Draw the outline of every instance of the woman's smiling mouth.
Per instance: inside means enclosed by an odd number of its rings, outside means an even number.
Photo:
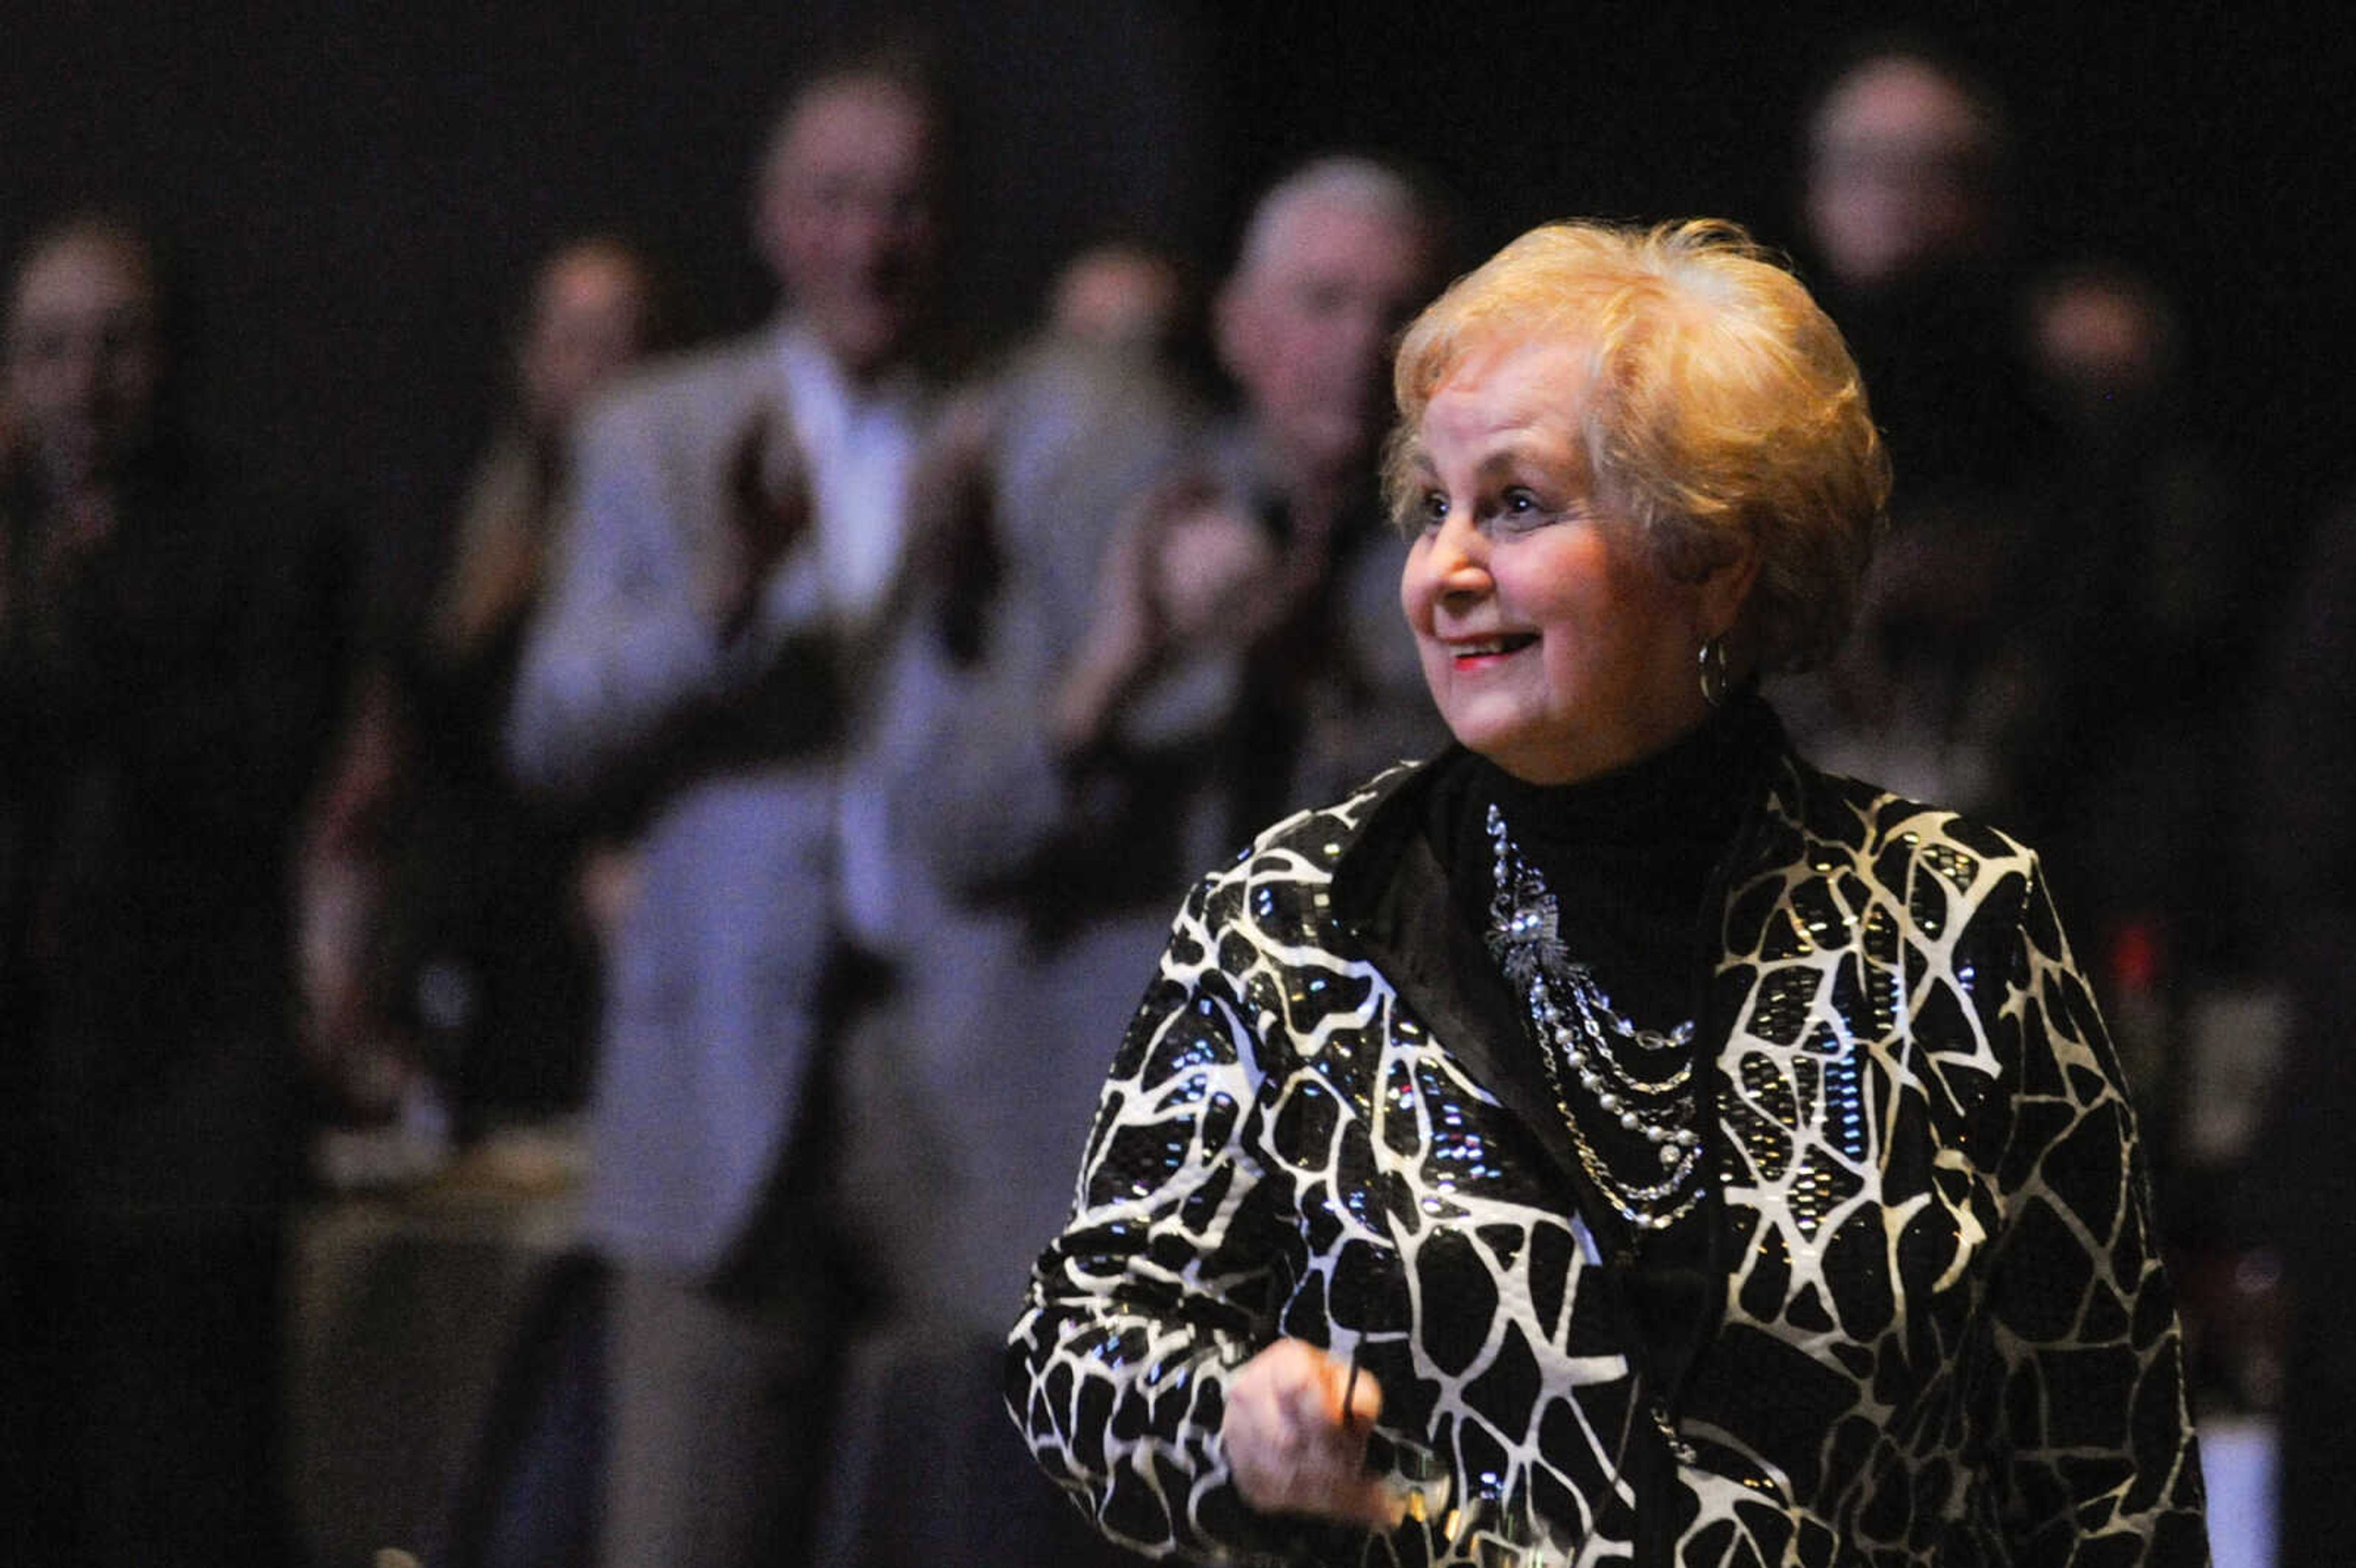
[[[1509,656],[1535,645],[1538,639],[1536,633],[1515,633],[1481,639],[1457,641],[1449,645],[1451,658],[1459,665]]]

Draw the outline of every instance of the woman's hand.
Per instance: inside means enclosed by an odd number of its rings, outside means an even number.
[[[1222,1432],[1233,1477],[1246,1501],[1260,1511],[1301,1514],[1389,1529],[1402,1518],[1401,1501],[1381,1479],[1364,1474],[1368,1435],[1383,1403],[1380,1390],[1372,1378],[1352,1379],[1350,1365],[1305,1342],[1288,1339],[1267,1348],[1244,1365],[1230,1384]]]

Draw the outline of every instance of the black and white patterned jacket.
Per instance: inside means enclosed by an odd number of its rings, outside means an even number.
[[[1041,1463],[1116,1539],[1148,1552],[1222,1559],[1403,1563],[1453,1560],[1434,1523],[1380,1537],[1254,1514],[1235,1493],[1218,1435],[1227,1378],[1280,1335],[1354,1355],[1383,1385],[1382,1429],[1442,1455],[1462,1488],[1542,1520],[1564,1561],[1584,1565],[2184,1565],[2208,1561],[2179,1329],[2153,1238],[2133,1125],[2108,1041],[2029,851],[1987,827],[1817,772],[1785,755],[1730,864],[1717,957],[1698,1010],[1726,1274],[1720,1314],[1680,1390],[1647,1389],[1615,1260],[1579,1217],[1571,1173],[1536,1130],[1554,1112],[1465,1021],[1431,933],[1451,915],[1442,870],[1416,827],[1430,768],[1394,770],[1341,805],[1292,816],[1191,894],[1106,1087],[1068,1226],[1043,1255],[1010,1347],[1010,1406]]]

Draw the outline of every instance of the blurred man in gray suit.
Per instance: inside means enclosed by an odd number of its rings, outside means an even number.
[[[1152,365],[1065,342],[1041,344],[947,424],[972,436],[969,529],[984,542],[926,554],[871,754],[894,821],[914,941],[891,1007],[869,1016],[844,1056],[840,1220],[854,1227],[890,1297],[862,1339],[838,1489],[851,1499],[829,1563],[1096,1564],[1116,1556],[1041,1479],[1001,1409],[1001,1352],[1033,1260],[1069,1211],[1072,1174],[1106,1071],[1192,877],[1291,806],[1323,803],[1388,763],[1444,742],[1397,598],[1405,542],[1383,524],[1374,478],[1387,415],[1390,341],[1444,275],[1445,224],[1428,191],[1397,169],[1356,156],[1326,156],[1296,168],[1262,197],[1215,306],[1216,347],[1237,387],[1236,407],[1205,422],[1174,397]]]
[[[633,1568],[723,1568],[804,1560],[845,1301],[817,1192],[828,1125],[819,1053],[846,945],[890,946],[893,916],[877,838],[845,774],[901,558],[906,486],[929,402],[910,355],[935,293],[938,116],[926,84],[893,65],[863,62],[815,76],[790,99],[758,172],[755,236],[785,295],[773,326],[656,370],[605,402],[582,431],[577,485],[547,604],[530,636],[510,721],[509,761],[526,784],[564,794],[626,793],[641,814],[634,883],[613,938],[591,1124],[590,1240],[613,1268],[604,1562]]]

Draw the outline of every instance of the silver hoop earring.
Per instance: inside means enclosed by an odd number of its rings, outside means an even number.
[[[1700,692],[1708,707],[1715,710],[1723,705],[1728,695],[1730,681],[1727,657],[1723,636],[1712,636],[1705,641],[1697,651],[1697,665]]]

